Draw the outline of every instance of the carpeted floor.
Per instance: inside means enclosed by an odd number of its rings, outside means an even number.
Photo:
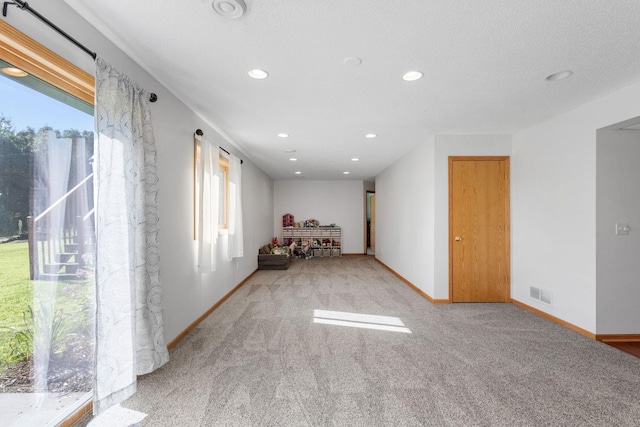
[[[138,392],[121,406],[148,414],[143,426],[640,426],[640,359],[588,338],[510,304],[471,304],[431,305],[369,256],[296,260],[287,271],[259,271],[171,351],[171,360],[166,366],[138,381]],[[319,323],[339,319],[340,325]],[[343,313],[380,316],[366,318]],[[390,326],[393,331],[372,329]]]

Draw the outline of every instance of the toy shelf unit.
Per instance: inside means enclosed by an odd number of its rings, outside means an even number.
[[[282,229],[282,238],[283,244],[288,246],[295,241],[297,249],[303,249],[308,245],[310,255],[316,257],[338,257],[342,255],[341,246],[341,228],[333,226],[321,226],[317,227],[287,227]]]

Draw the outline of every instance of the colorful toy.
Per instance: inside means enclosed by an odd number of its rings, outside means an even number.
[[[287,214],[289,213],[285,214],[284,214],[282,218],[282,227],[293,227],[294,225],[294,216],[291,214]]]
[[[319,221],[314,219],[309,219],[304,222],[304,227],[319,227]]]

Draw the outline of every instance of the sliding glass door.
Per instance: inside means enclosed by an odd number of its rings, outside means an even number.
[[[94,135],[93,106],[47,82],[31,75],[3,58],[0,62],[0,196],[0,406],[12,408],[1,417],[3,425],[44,425],[62,419],[72,410],[90,399],[93,379],[94,267],[94,225],[92,160]]]

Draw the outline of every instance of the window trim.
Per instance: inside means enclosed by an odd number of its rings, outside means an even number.
[[[220,203],[224,203],[224,218],[219,218],[219,222],[218,227],[219,231],[222,230],[228,230],[229,204],[229,159],[219,153],[219,169],[224,172],[220,178],[224,180],[224,197],[220,197]]]
[[[0,19],[0,55],[8,62],[34,76],[94,106],[95,90],[95,80],[93,76],[81,69]]]

